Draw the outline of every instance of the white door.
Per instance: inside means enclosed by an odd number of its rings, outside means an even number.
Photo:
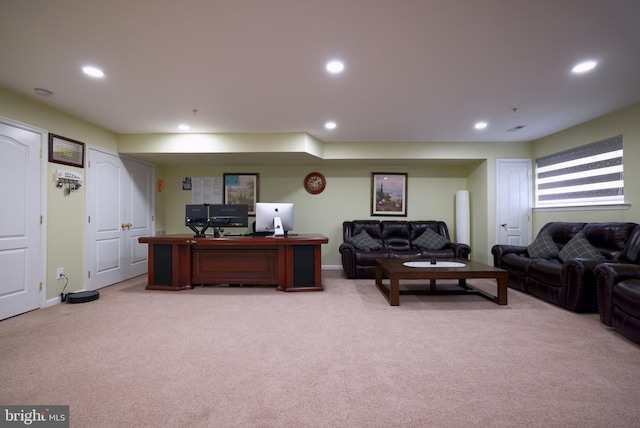
[[[124,181],[129,188],[125,193],[128,202],[124,204],[126,225],[125,230],[125,279],[127,279],[148,273],[148,251],[147,244],[140,244],[137,239],[142,236],[149,236],[154,233],[153,226],[153,167],[149,165],[127,159],[122,159],[129,178]]]
[[[153,196],[152,192],[153,166],[143,163],[121,158],[117,155],[91,148],[88,152],[87,183],[87,262],[89,272],[86,289],[94,290],[146,273],[148,265],[146,244],[139,244],[137,240],[139,236],[151,235],[153,231]]]
[[[0,209],[0,320],[41,307],[40,286],[43,281],[43,245],[41,218],[43,212],[42,191],[43,193],[42,169],[46,164],[40,153],[45,153],[46,135],[44,131],[9,121],[0,119]]]
[[[531,172],[531,159],[497,159],[497,244],[519,245],[526,246],[531,242],[532,227],[531,222],[532,191]]]

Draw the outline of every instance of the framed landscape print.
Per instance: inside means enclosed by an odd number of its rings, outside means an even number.
[[[51,162],[83,168],[84,166],[84,152],[85,144],[81,142],[50,133],[49,136],[49,162]]]
[[[223,173],[223,192],[225,204],[248,204],[248,215],[255,215],[255,206],[259,199],[259,174],[247,174]]]
[[[371,216],[407,216],[407,173],[388,173],[374,172],[371,176]]]

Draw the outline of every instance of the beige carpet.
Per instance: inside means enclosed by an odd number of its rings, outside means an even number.
[[[401,296],[401,306],[392,308],[370,280],[345,280],[340,271],[324,271],[325,292],[283,293],[272,287],[207,287],[178,292],[144,291],[145,276],[100,290],[100,300],[81,304],[59,304],[0,322],[0,404],[70,404],[71,427],[533,427],[638,427],[640,413],[640,348],[600,324],[597,314],[574,314],[509,289],[509,306],[499,306],[478,296]],[[489,280],[471,282],[488,288],[495,287]]]

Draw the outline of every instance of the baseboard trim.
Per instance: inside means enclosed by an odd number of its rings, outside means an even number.
[[[323,265],[320,267],[324,270],[342,270],[342,266],[340,265]]]
[[[53,298],[46,300],[44,308],[50,307],[58,304],[62,303],[60,295]],[[323,270],[342,270],[342,265],[322,265],[321,268]],[[84,289],[81,290],[77,290],[73,292],[76,292],[87,291]]]

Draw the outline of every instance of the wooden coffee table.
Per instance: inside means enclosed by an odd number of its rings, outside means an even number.
[[[399,306],[399,294],[478,294],[500,305],[507,305],[508,271],[477,262],[463,259],[438,259],[436,265],[431,265],[429,260],[378,259],[375,272],[376,276],[376,285],[387,299],[391,306]],[[482,278],[497,279],[497,296],[467,284],[465,279]],[[410,280],[423,279],[431,280],[429,290],[400,290],[400,279]],[[437,290],[436,285],[437,279],[458,279],[458,289]],[[389,287],[384,282],[385,278],[389,280]],[[419,266],[417,267],[407,266],[406,264]]]

